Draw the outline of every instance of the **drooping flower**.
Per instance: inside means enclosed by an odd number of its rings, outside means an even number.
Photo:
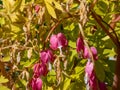
[[[39,78],[32,78],[31,82],[30,83],[31,88],[32,86],[32,90],[42,90],[42,80]]]
[[[90,47],[90,49],[92,53],[94,60],[97,60],[98,58],[97,53],[97,49],[94,47]],[[91,57],[90,53],[89,52],[87,47],[84,47],[84,53],[83,57],[87,59],[90,59]]]
[[[94,60],[98,60],[97,51],[98,50],[94,47],[89,48],[91,49],[93,56]]]
[[[47,49],[49,50],[44,50],[40,52],[40,58],[42,63],[44,63],[53,62],[54,60],[54,56],[51,50]]]
[[[47,75],[48,71],[46,64],[42,63],[38,63],[34,65],[34,70],[33,68],[34,73],[34,77],[45,76]]]
[[[35,12],[38,13],[40,9],[40,6],[39,5],[35,5]]]
[[[56,35],[52,35],[50,38],[50,46],[53,50],[57,50],[58,48],[67,46],[68,44],[68,42],[65,36],[63,35],[65,34],[59,33]]]
[[[77,52],[81,52],[79,51],[84,50],[84,43],[82,38],[80,36],[77,40],[76,45],[77,49],[76,47]]]
[[[89,87],[93,90],[97,90],[97,80],[96,82],[97,79],[94,71],[94,67],[92,62],[90,61],[88,61],[85,68],[85,74],[87,74],[87,77],[85,78],[89,78],[87,80],[89,81],[87,81],[89,85]]]
[[[85,68],[85,73],[87,73],[90,78],[93,74],[94,68],[94,67],[92,62],[88,61]]]

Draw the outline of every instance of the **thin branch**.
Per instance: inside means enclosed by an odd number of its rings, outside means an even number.
[[[103,24],[101,19],[96,13],[91,11],[91,13],[93,17],[96,21],[106,33],[111,39],[117,47],[118,45],[119,47],[119,44],[116,39],[109,31]]]
[[[111,24],[110,25],[104,21],[100,16],[99,16],[102,22],[106,24],[109,28],[108,32],[109,31],[111,33],[110,31],[112,30],[113,35],[114,34],[117,41],[118,43],[119,40],[117,35],[114,29],[115,26],[113,28],[111,25],[112,23],[113,24],[112,22],[114,19],[111,21]],[[114,22],[114,24],[117,24],[115,22]]]
[[[45,47],[45,45],[49,38],[52,33],[63,20],[73,17],[70,15],[69,16],[64,18],[60,20],[52,26],[45,40],[43,48]]]

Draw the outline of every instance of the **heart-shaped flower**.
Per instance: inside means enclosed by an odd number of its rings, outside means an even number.
[[[97,51],[98,50],[94,47],[90,47],[90,49],[92,53],[94,60],[98,60]],[[90,53],[89,52],[87,47],[84,47],[84,53],[83,57],[87,59],[90,59],[91,57]]]
[[[77,40],[76,45],[77,48],[76,49],[78,53],[82,50],[84,50],[84,45],[83,38],[79,37]]]
[[[33,68],[34,73],[34,77],[45,76],[47,75],[48,71],[46,64],[42,63],[36,63],[34,66],[34,70]]]
[[[88,61],[85,68],[85,74],[87,74],[88,81],[87,81],[91,89],[92,87],[92,90],[97,90],[97,86],[96,77],[94,70],[94,67],[92,62],[88,60]]]
[[[53,50],[57,50],[59,48],[64,47],[68,45],[68,42],[65,36],[63,35],[65,34],[59,33],[56,35],[52,35],[50,38],[50,46]]]
[[[47,49],[49,50],[44,50],[40,52],[40,59],[42,63],[44,63],[53,62],[54,60],[54,56],[51,50]]]
[[[42,90],[42,80],[39,78],[32,78],[30,85],[31,85],[32,89],[33,90]]]

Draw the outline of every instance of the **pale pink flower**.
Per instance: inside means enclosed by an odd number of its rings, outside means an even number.
[[[52,35],[50,38],[50,46],[53,50],[57,50],[58,48],[67,46],[68,44],[68,42],[65,36],[63,35],[65,34],[59,33],[56,35]]]
[[[42,90],[42,80],[39,78],[32,78],[31,82],[30,83],[30,84],[32,88],[32,90]]]

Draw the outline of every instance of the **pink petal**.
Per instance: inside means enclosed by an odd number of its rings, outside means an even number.
[[[80,36],[77,40],[76,45],[77,49],[76,47],[77,52],[79,52],[84,49],[84,43],[82,38]]]
[[[41,51],[40,54],[40,58],[42,62],[43,63],[47,63],[48,61],[48,56],[46,51]]]
[[[41,6],[37,5],[35,7],[35,12],[38,13],[40,8],[40,7]]]
[[[31,82],[31,84],[32,90],[42,90],[42,80],[39,78],[33,78]]]
[[[84,53],[83,57],[86,59],[89,59],[90,57],[87,47],[84,47]]]
[[[38,63],[34,65],[34,70],[33,68],[34,76],[37,77],[42,76],[46,76],[48,72],[47,66],[43,63],[39,64],[41,63]]]
[[[51,50],[47,50],[48,57],[48,61],[49,59],[51,63],[52,62],[54,61],[54,56]]]
[[[57,35],[52,35],[50,38],[50,46],[53,50],[57,50],[58,46],[58,40]]]
[[[40,58],[43,64],[44,63],[48,63],[49,61],[52,62],[54,61],[54,57],[52,51],[48,49],[49,50],[44,50],[40,52]]]
[[[62,46],[63,47],[67,46],[68,44],[68,42],[65,36],[63,35],[65,34],[59,33],[57,34],[58,42],[58,47]]]
[[[89,48],[91,49],[94,59],[95,60],[99,59],[98,58],[97,53],[97,49],[94,47]]]
[[[90,49],[93,55],[94,60],[98,60],[97,51],[98,50],[94,47],[90,47]],[[87,59],[91,58],[90,54],[87,47],[84,47],[84,53],[83,57]]]
[[[91,77],[93,73],[94,69],[93,64],[92,62],[88,61],[85,68],[85,73],[87,73],[89,77]]]

